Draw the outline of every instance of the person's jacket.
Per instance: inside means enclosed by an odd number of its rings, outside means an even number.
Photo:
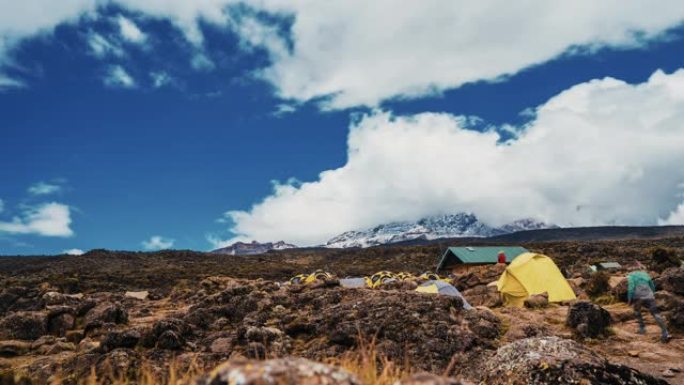
[[[631,301],[634,299],[650,299],[654,298],[655,286],[653,281],[647,272],[642,271],[637,271],[629,274],[627,278],[628,280],[628,300]]]

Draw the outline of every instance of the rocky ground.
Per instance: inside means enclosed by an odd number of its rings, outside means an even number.
[[[433,246],[385,248],[379,250],[335,251],[303,251],[248,257],[212,256],[184,252],[149,254],[99,251],[86,256],[55,258],[0,258],[0,384],[86,383],[95,376],[105,384],[124,378],[141,383],[177,381],[175,376],[190,373],[197,376],[182,381],[201,384],[256,383],[362,384],[383,382],[364,375],[348,365],[359,354],[370,350],[379,373],[393,365],[404,384],[454,384],[459,383],[524,384],[529,383],[684,384],[684,269],[674,266],[682,239],[662,240],[669,249],[656,249],[658,240],[527,245],[547,253],[575,277],[570,282],[581,300],[575,303],[548,304],[543,296],[529,300],[527,309],[501,308],[496,291],[486,284],[498,278],[500,267],[491,266],[457,278],[456,284],[475,309],[464,311],[460,299],[413,292],[405,285],[389,285],[379,290],[341,288],[335,280],[303,286],[280,283],[295,273],[324,268],[341,276],[385,270],[429,271],[440,253]],[[627,289],[620,272],[590,276],[583,272],[590,261],[607,258],[629,264],[640,259],[656,278],[658,304],[674,336],[668,344],[658,342],[659,331],[649,314],[643,314],[648,324],[646,335],[639,335],[633,313],[623,301]],[[353,374],[317,362],[340,365],[351,370]]]

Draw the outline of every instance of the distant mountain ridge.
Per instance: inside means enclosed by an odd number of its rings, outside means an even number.
[[[488,238],[522,231],[559,228],[558,226],[541,222],[531,219],[521,219],[499,227],[492,227],[482,222],[473,213],[457,213],[425,217],[417,221],[394,222],[377,226],[367,230],[345,232],[329,240],[323,247],[334,248],[368,247],[417,240],[432,240],[444,238]]]
[[[272,250],[281,250],[297,248],[295,245],[289,244],[283,241],[275,242],[260,243],[256,241],[250,242],[252,243],[238,242],[226,247],[213,250],[212,253],[232,255],[251,255],[262,254]]]

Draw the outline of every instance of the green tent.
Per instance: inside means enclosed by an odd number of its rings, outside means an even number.
[[[529,251],[525,248],[517,246],[489,246],[485,247],[449,247],[441,257],[437,266],[437,272],[448,265],[459,264],[497,264],[499,252],[504,252],[506,256],[507,262],[509,262],[519,255]]]

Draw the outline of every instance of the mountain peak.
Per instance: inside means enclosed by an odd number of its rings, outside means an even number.
[[[229,246],[213,250],[212,253],[232,255],[251,255],[262,254],[274,250],[280,250],[296,248],[297,246],[287,243],[283,241],[262,243],[255,240],[249,243],[243,242],[236,242]]]
[[[517,220],[499,227],[492,227],[480,221],[474,213],[445,214],[425,217],[415,221],[394,222],[379,225],[367,230],[348,231],[329,240],[324,246],[331,248],[366,247],[420,239],[429,240],[443,238],[474,237],[482,238],[506,234],[519,231],[552,228],[557,228],[558,226],[548,224],[529,218]]]

